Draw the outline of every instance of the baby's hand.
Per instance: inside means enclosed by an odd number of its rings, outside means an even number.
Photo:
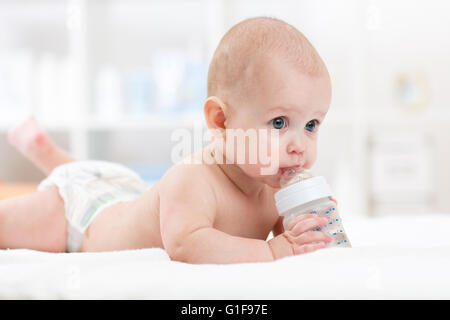
[[[326,247],[326,243],[330,242],[333,239],[325,233],[321,231],[313,230],[328,223],[327,218],[321,218],[314,214],[305,214],[296,218],[290,222],[285,232],[274,238],[269,241],[269,244],[275,259],[290,255],[296,255],[315,251]],[[286,246],[290,247],[288,251]]]
[[[314,251],[318,249],[325,248],[326,244],[332,240],[332,237],[321,231],[312,230],[327,224],[328,220],[325,218],[321,218],[314,214],[303,214],[291,221],[288,226],[285,232],[285,236],[292,245],[294,254],[300,254]]]

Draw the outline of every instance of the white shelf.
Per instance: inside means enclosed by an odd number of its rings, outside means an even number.
[[[359,115],[355,114],[352,109],[337,108],[336,110],[331,110],[325,120],[326,126],[354,125],[355,121],[362,120],[373,128],[381,125],[386,126],[393,126],[393,125],[406,127],[415,126],[419,124],[430,125],[434,124],[439,125],[445,125],[450,124],[450,107],[445,109],[445,107],[426,110],[420,110],[413,112],[407,112],[398,108],[392,107],[383,108],[381,107],[376,110],[365,110]]]
[[[222,18],[223,0],[120,1],[116,0],[93,1],[85,0],[47,0],[25,1],[0,0],[0,27],[11,32],[4,33],[0,30],[0,48],[12,56],[17,56],[17,50],[25,51],[26,58],[34,63],[32,72],[42,72],[40,67],[45,64],[46,68],[45,79],[48,83],[49,73],[69,70],[68,74],[51,78],[51,87],[44,91],[39,88],[27,87],[29,99],[24,102],[18,98],[11,103],[21,111],[10,115],[10,119],[0,116],[0,132],[4,132],[22,122],[27,114],[34,114],[44,130],[65,132],[69,134],[70,152],[81,158],[89,158],[90,142],[90,133],[99,131],[163,129],[191,128],[203,119],[201,104],[197,115],[191,114],[192,100],[188,100],[190,108],[180,113],[173,111],[173,115],[153,115],[149,109],[146,115],[120,116],[105,119],[95,116],[101,108],[103,113],[109,101],[99,104],[96,88],[100,72],[112,65],[121,77],[122,100],[131,83],[140,77],[140,70],[147,72],[152,65],[152,54],[160,55],[185,50],[191,59],[188,63],[196,63],[198,57],[211,55],[224,30]],[[113,108],[116,114],[125,111],[125,107],[133,109],[132,101],[121,100]],[[2,115],[14,109],[6,107],[10,101],[6,100],[0,108]],[[30,73],[35,84],[43,81],[34,74]],[[167,28],[167,24],[172,25],[176,23],[186,28]],[[189,86],[183,90],[192,90]]]
[[[134,130],[157,129],[174,129],[184,127],[192,127],[199,124],[204,124],[203,114],[197,114],[199,115],[175,116],[153,116],[131,117],[123,117],[116,119],[107,120],[94,118],[85,120],[50,120],[39,121],[39,125],[45,130],[52,131],[68,131],[85,130],[89,131],[112,130]],[[20,123],[15,121],[8,121],[2,120],[0,123],[0,131],[7,131]]]
[[[166,116],[154,116],[132,117],[125,117],[120,119],[114,120],[91,119],[86,124],[86,128],[89,130],[134,130],[157,129],[174,129],[182,127],[191,127],[199,123],[203,124],[204,122],[202,113],[196,116],[172,116],[174,117]]]
[[[370,110],[366,112],[366,117],[370,125],[375,126],[378,124],[383,123],[383,125],[390,125],[407,126],[423,124],[427,125],[431,124],[442,125],[450,124],[450,108],[441,107],[427,110],[419,110],[411,112],[406,112],[398,108],[380,108],[377,110]]]

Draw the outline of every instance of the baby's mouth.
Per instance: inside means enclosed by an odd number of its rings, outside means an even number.
[[[300,166],[300,164],[297,164],[299,165],[295,165],[290,167],[284,167],[279,169],[279,173],[280,175],[284,175],[287,172],[295,168],[301,167]]]

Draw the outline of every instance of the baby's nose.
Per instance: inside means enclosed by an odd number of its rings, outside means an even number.
[[[297,145],[292,144],[288,146],[288,150],[286,151],[290,154],[295,153],[301,153],[302,151],[302,149]]]
[[[287,151],[289,154],[294,153],[301,153],[305,151],[305,144],[301,136],[300,135],[296,135],[289,143],[287,147]]]

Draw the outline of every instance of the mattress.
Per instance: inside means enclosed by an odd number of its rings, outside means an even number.
[[[0,299],[247,299],[450,299],[450,241],[447,230],[450,226],[450,215],[431,213],[426,215],[367,218],[344,217],[345,227],[352,243],[353,248],[330,248],[271,262],[224,265],[211,264],[195,265],[171,261],[165,251],[159,248],[97,253],[47,253],[30,250],[0,250]]]

